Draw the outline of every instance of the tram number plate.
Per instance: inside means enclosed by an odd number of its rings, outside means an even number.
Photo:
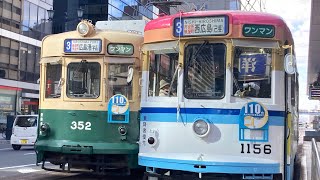
[[[21,142],[19,143],[23,144],[27,144],[27,140],[25,139],[23,139],[19,141]]]
[[[91,130],[91,122],[77,121],[72,121],[71,124],[70,128],[73,130]]]
[[[249,153],[258,154],[262,154],[260,153],[267,154],[271,154],[272,150],[271,152],[271,145],[269,144],[247,144],[241,143],[241,153],[244,154],[251,154]]]

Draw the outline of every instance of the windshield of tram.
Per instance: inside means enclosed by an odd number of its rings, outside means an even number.
[[[61,95],[61,79],[62,65],[60,64],[53,64],[47,63],[46,68],[46,80],[45,97],[48,98],[59,98]]]
[[[272,49],[268,48],[252,47],[235,47],[234,53],[233,72],[233,95],[237,97],[244,97],[267,98],[271,98],[271,65]]]
[[[184,84],[184,96],[189,99],[220,99],[224,97],[225,93],[225,73],[226,51],[226,46],[222,43],[210,43],[207,41],[197,44],[192,44],[188,45],[185,49],[185,60],[184,67],[185,71]]]
[[[179,54],[176,52],[172,50],[164,50],[160,51],[150,51],[150,55],[149,57],[150,61],[149,74],[149,89],[148,94],[149,96],[168,97],[176,97],[177,95],[177,80],[176,76],[175,76],[178,64],[178,58]]]
[[[121,94],[125,96],[130,100],[132,100],[132,85],[131,81],[130,84],[127,80],[129,69],[133,67],[133,64],[131,63],[125,63],[123,64],[108,64],[108,89],[107,87],[108,95],[108,99],[117,94]]]
[[[95,62],[88,62],[85,60],[80,61],[82,62],[77,62],[71,63],[68,65],[67,84],[67,96],[70,98],[98,98],[100,95],[100,80],[101,68],[99,63]]]

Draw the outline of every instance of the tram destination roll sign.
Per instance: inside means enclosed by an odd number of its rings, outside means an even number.
[[[213,17],[201,17],[193,18],[195,17],[189,18],[178,18],[174,19],[173,34],[175,37],[190,36],[219,36],[228,34],[228,20],[227,16],[217,16]]]
[[[64,44],[64,52],[67,53],[100,53],[102,48],[102,43],[100,39],[65,39]]]

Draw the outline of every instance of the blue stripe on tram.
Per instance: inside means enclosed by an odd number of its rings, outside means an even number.
[[[155,163],[157,166],[155,167],[159,168],[179,170],[185,170],[198,173],[222,173],[243,174],[273,174],[280,173],[280,164],[275,162],[271,163],[258,163],[224,162],[217,162],[201,161],[183,160],[171,159],[159,158],[139,156],[139,165],[150,167],[154,167]],[[195,168],[196,165],[206,167],[204,168]]]
[[[176,122],[193,123],[196,119],[200,118],[205,119],[211,124],[239,124],[239,119],[240,109],[220,109],[188,108],[184,108],[180,109],[180,113],[177,117],[177,108],[142,108],[141,113],[141,121],[154,122]],[[272,126],[284,126],[284,119],[285,121],[284,114],[286,113],[279,111],[269,111],[269,118],[268,123]]]
[[[240,109],[231,109],[213,108],[180,108],[180,113],[193,114],[211,114],[238,115],[240,114]],[[177,108],[173,108],[151,107],[142,107],[141,110],[142,113],[177,113]],[[268,110],[269,116],[280,116],[284,117],[285,116],[285,112],[283,111],[274,111]]]

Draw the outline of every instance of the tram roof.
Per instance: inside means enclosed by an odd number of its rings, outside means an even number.
[[[212,11],[199,11],[185,12],[179,13],[172,15],[168,15],[160,17],[149,22],[147,24],[145,27],[145,32],[162,29],[173,28],[173,23],[175,18],[194,17],[207,17],[212,16],[227,15],[229,20],[229,24],[232,25],[255,24],[264,24],[273,25],[277,28],[282,28],[288,36],[289,41],[292,41],[292,35],[288,27],[283,19],[279,16],[273,14],[260,12],[244,11],[221,10],[216,10]],[[280,39],[277,36],[276,39]]]

